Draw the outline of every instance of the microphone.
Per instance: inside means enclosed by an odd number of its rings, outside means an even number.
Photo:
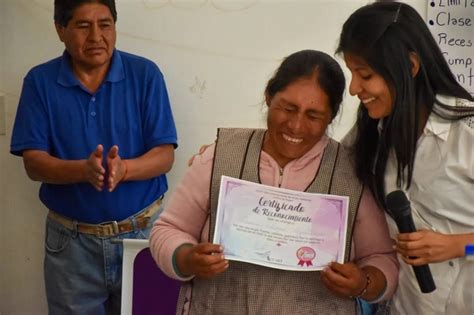
[[[386,196],[386,204],[388,209],[392,214],[398,228],[401,233],[406,233],[415,232],[416,230],[411,213],[410,203],[404,192],[400,190],[397,190],[390,193]],[[422,293],[429,293],[435,290],[436,287],[428,264],[419,266],[412,266],[418,283]]]

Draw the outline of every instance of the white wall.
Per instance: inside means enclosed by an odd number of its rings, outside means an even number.
[[[217,126],[264,126],[264,113],[262,109],[263,91],[266,83],[283,57],[300,49],[313,48],[333,53],[342,24],[351,12],[369,1],[347,0],[234,0],[117,0],[118,16],[118,48],[150,58],[162,68],[168,87],[179,134],[179,146],[174,167],[169,176],[171,191],[186,168],[186,160],[204,143],[213,142]],[[27,178],[20,158],[8,154],[12,126],[24,75],[33,66],[58,56],[63,48],[56,36],[53,25],[52,0],[0,0],[0,93],[6,93],[6,135],[0,135],[0,281],[0,314],[46,314],[42,273],[44,222],[47,211],[37,198],[39,185]],[[348,95],[344,101],[343,115],[331,129],[330,134],[339,140],[351,125],[357,101]],[[425,15],[425,0],[408,1]]]

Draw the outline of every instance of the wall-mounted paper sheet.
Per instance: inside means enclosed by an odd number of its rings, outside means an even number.
[[[440,48],[458,82],[469,92],[474,96],[474,66],[473,62],[474,54],[474,0],[431,0],[427,2],[427,22],[428,26]]]

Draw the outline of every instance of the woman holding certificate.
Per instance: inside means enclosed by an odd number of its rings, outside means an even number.
[[[391,297],[397,287],[398,264],[383,213],[377,206],[372,195],[357,178],[350,158],[344,148],[326,135],[326,129],[338,112],[345,86],[344,75],[338,63],[328,55],[318,51],[306,50],[292,54],[284,60],[265,88],[265,97],[268,108],[267,129],[219,129],[216,143],[197,156],[168,202],[166,209],[155,224],[150,239],[150,248],[157,263],[168,276],[184,281],[180,294],[177,313],[216,314],[357,314],[356,298],[377,302]],[[240,261],[230,261],[225,258],[223,245],[211,243],[220,221],[217,215],[220,183],[223,176],[280,188],[282,193],[272,191],[275,197],[291,191],[348,197],[347,225],[343,240],[345,250],[340,262],[330,261],[318,271],[291,271],[307,269],[320,252],[317,246],[303,246],[294,252],[296,269],[283,270]],[[253,213],[266,214],[276,224],[287,219],[294,224],[304,224],[316,218],[299,216],[307,208],[301,203],[292,203],[290,199],[262,198],[258,207],[252,208]],[[283,228],[279,233],[274,233],[270,236],[278,240],[274,243],[282,248],[293,241]],[[257,235],[266,232],[255,222],[241,228]],[[319,218],[320,229],[330,229],[334,222]],[[331,243],[331,240],[315,237],[311,242]],[[243,241],[240,248],[254,246]],[[250,197],[242,193],[242,204]],[[270,260],[269,251],[261,251]],[[333,202],[328,209],[337,208]]]

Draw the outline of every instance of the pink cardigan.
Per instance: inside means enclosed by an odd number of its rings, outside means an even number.
[[[184,243],[197,244],[200,238],[204,242],[208,241],[208,227],[209,190],[215,145],[206,148],[203,154],[196,156],[193,163],[171,196],[164,211],[155,223],[150,236],[150,248],[153,256],[158,265],[168,276],[180,280],[188,280],[193,277],[181,278],[174,269],[173,264],[174,251]],[[378,300],[389,298],[395,291],[397,284],[399,267],[395,252],[392,247],[395,242],[389,238],[387,225],[383,211],[378,208],[369,190],[364,189],[354,228],[352,243],[351,260],[356,262],[358,266],[372,265],[376,267],[384,273],[387,281],[387,286],[383,295]],[[281,187],[300,191],[304,190],[314,178],[315,172],[319,167],[323,151],[328,142],[328,138],[324,137],[308,152],[302,157],[292,161],[284,166]],[[262,183],[267,185],[278,186],[280,169],[276,161],[262,150],[260,162],[260,176]]]

